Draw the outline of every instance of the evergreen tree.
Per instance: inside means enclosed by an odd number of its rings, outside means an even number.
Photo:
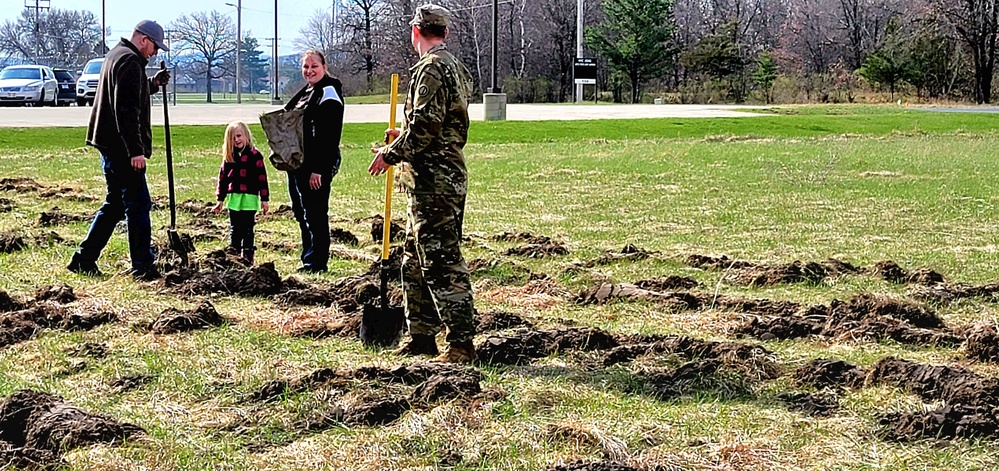
[[[612,70],[626,75],[630,81],[633,102],[640,102],[642,85],[650,78],[657,77],[667,68],[671,66],[674,53],[673,36],[675,25],[673,10],[674,0],[604,0],[604,11],[607,19],[599,26],[586,29],[586,44],[606,59]]]
[[[253,94],[264,88],[262,85],[269,76],[270,72],[269,60],[261,57],[262,53],[259,49],[260,45],[257,39],[249,35],[246,35],[240,45],[241,49],[241,78],[244,84],[243,91],[248,91]]]
[[[769,104],[772,99],[772,87],[778,75],[777,66],[770,52],[765,50],[757,57],[757,67],[753,75],[753,79],[756,85],[763,91],[765,102]]]

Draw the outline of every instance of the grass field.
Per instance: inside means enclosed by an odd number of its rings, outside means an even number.
[[[346,98],[346,104],[388,104],[390,93],[376,95],[350,96]],[[206,103],[206,93],[178,93],[176,99],[177,103],[197,104]],[[240,97],[243,103],[269,104],[271,100],[270,94],[251,93],[243,93]],[[237,102],[235,93],[225,93],[213,92],[212,103],[221,104],[234,104]],[[405,96],[400,94],[399,100],[400,104],[405,102]],[[283,103],[290,99],[290,96],[282,96]]]
[[[758,118],[473,123],[466,153],[471,177],[464,231],[473,238],[463,248],[466,259],[494,259],[493,267],[473,274],[478,312],[513,312],[541,328],[584,325],[616,334],[673,335],[762,346],[780,374],[757,379],[731,370],[694,381],[669,398],[657,394],[651,377],[692,360],[675,354],[644,355],[633,362],[604,367],[602,351],[564,350],[517,366],[477,363],[486,394],[413,409],[385,426],[358,426],[338,423],[309,427],[316,415],[370,392],[398,392],[399,385],[323,384],[267,402],[246,400],[270,380],[298,378],[320,368],[390,367],[424,361],[398,358],[349,338],[292,336],[290,325],[329,318],[336,308],[282,305],[270,298],[223,295],[190,296],[156,284],[137,284],[124,274],[128,252],[124,230],[116,234],[98,264],[108,277],[82,278],[63,269],[89,222],[39,227],[39,214],[56,206],[66,214],[92,215],[104,188],[95,151],[83,146],[84,129],[0,129],[0,176],[33,178],[41,187],[72,187],[67,197],[44,197],[38,192],[0,191],[11,211],[0,213],[0,234],[23,236],[29,247],[0,256],[0,289],[27,298],[40,287],[64,282],[75,288],[80,309],[110,309],[119,320],[87,330],[50,329],[0,350],[0,398],[26,387],[58,395],[77,407],[141,426],[148,433],[119,446],[100,445],[69,450],[62,456],[72,470],[381,469],[536,470],[576,461],[617,460],[639,469],[770,470],[996,469],[999,459],[994,438],[890,440],[883,437],[884,415],[936,409],[941,402],[886,384],[833,390],[841,406],[824,418],[788,409],[779,394],[817,389],[793,382],[793,370],[816,358],[840,359],[867,369],[888,355],[934,365],[960,365],[991,379],[999,375],[994,363],[970,361],[960,346],[915,345],[891,340],[814,336],[791,340],[766,340],[737,333],[752,314],[725,308],[682,309],[651,301],[582,305],[572,296],[600,282],[622,283],[669,275],[691,277],[700,284],[690,291],[822,305],[866,292],[911,301],[912,285],[891,283],[870,274],[847,274],[817,282],[751,286],[733,282],[733,270],[705,270],[686,264],[688,255],[701,254],[772,264],[837,258],[865,268],[889,259],[908,269],[933,268],[951,282],[981,285],[999,281],[999,212],[998,115],[930,113],[888,107],[787,107]],[[381,211],[382,182],[365,172],[383,124],[347,124],[343,135],[343,166],[332,187],[331,222],[361,238],[360,252],[377,255],[365,218]],[[174,126],[172,138],[179,200],[213,201],[223,126]],[[167,308],[191,309],[207,298],[231,324],[181,334],[155,335],[141,329]],[[950,329],[998,318],[994,296],[928,304]],[[569,255],[536,259],[501,254],[518,244],[488,238],[505,231],[549,236],[567,247]],[[275,216],[257,223],[258,241],[299,243],[294,220]],[[226,216],[197,217],[181,211],[180,232],[225,236]],[[167,193],[161,129],[153,129],[157,147],[148,172],[151,192],[164,200]],[[629,244],[658,253],[647,259],[585,266],[587,262]],[[367,270],[368,262],[334,258],[329,274],[303,279],[323,284]],[[297,253],[265,248],[256,255],[286,277],[298,267]],[[284,174],[269,168],[273,208],[288,201]],[[169,211],[153,211],[154,237],[164,240]],[[75,346],[103,344],[107,355],[81,358]],[[199,256],[224,246],[219,239],[198,242]],[[116,380],[143,377],[137,388],[121,388]],[[67,244],[37,242],[54,230]],[[549,279],[529,281],[525,269]],[[259,126],[253,136],[264,146]]]

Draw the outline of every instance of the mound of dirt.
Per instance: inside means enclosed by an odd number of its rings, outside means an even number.
[[[208,270],[202,270],[194,273],[184,280],[184,276],[173,277],[168,275],[166,280],[167,286],[173,286],[174,290],[191,294],[202,295],[217,293],[224,294],[236,294],[244,296],[272,296],[283,291],[282,281],[272,261],[243,269],[234,269],[222,272],[216,272]]]
[[[410,398],[411,403],[436,404],[458,398],[474,396],[482,391],[480,384],[481,372],[465,370],[457,373],[445,374],[437,374],[416,386]]]
[[[618,461],[611,461],[607,460],[592,462],[588,462],[580,460],[565,464],[559,464],[546,469],[545,471],[640,471],[639,469]]]
[[[346,245],[355,246],[359,246],[359,240],[353,233],[341,228],[333,228],[330,233],[331,242]]]
[[[27,307],[25,303],[19,300],[12,296],[8,293],[0,289],[0,312],[10,311],[23,309]]]
[[[947,304],[962,299],[976,297],[987,298],[986,301],[995,302],[999,293],[999,283],[994,283],[982,285],[971,285],[944,283],[937,283],[930,285],[916,285],[909,288],[909,293],[912,297],[926,301],[942,304]]]
[[[652,301],[668,305],[671,309],[682,310],[692,310],[700,308],[704,303],[703,299],[690,293],[664,292],[653,291],[641,288],[633,284],[625,283],[617,284],[603,283],[583,291],[575,297],[575,302],[582,304],[604,304],[615,300],[630,301]]]
[[[170,334],[211,327],[217,327],[225,324],[229,321],[221,316],[210,302],[206,301],[193,310],[184,311],[174,308],[169,308],[165,310],[155,319],[150,328],[151,332],[155,334]]]
[[[812,335],[853,339],[863,338],[873,340],[890,339],[902,343],[922,345],[957,345],[961,338],[946,329],[937,314],[925,306],[871,294],[861,294],[846,302],[834,299],[829,306],[817,305],[793,316],[755,316],[740,328],[740,332],[765,340],[799,338]]]
[[[0,348],[30,339],[41,330],[48,328],[71,330],[86,330],[116,320],[116,315],[108,311],[84,311],[80,309],[69,309],[65,306],[56,303],[63,299],[75,300],[71,290],[64,285],[56,288],[43,288],[39,290],[42,300],[31,303],[17,305],[17,301],[0,299],[0,303],[6,304],[10,307],[22,307],[22,309],[0,313]]]
[[[686,363],[675,368],[669,368],[654,370],[641,376],[644,380],[644,392],[659,400],[669,400],[686,395],[710,391],[715,394],[727,397],[745,396],[751,392],[745,377],[739,372],[730,370],[720,361],[716,359],[705,359]]]
[[[634,285],[642,289],[651,291],[662,292],[681,290],[688,290],[699,286],[699,283],[694,279],[690,277],[683,277],[675,275],[666,276],[636,281]]]
[[[778,395],[778,399],[786,405],[791,410],[801,412],[810,416],[827,417],[832,415],[840,406],[838,396],[831,393],[814,393],[793,392]]]
[[[121,423],[105,416],[90,414],[65,402],[63,398],[45,393],[29,390],[21,390],[13,393],[0,404],[0,440],[19,448],[30,448],[47,451],[57,456],[69,450],[94,444],[114,444],[145,431],[138,426],[126,423]]]
[[[888,414],[879,421],[885,438],[890,440],[903,441],[925,439],[982,438],[995,439],[999,434],[999,417],[994,409],[947,404],[935,410]]]
[[[26,248],[27,246],[22,236],[11,233],[0,233],[0,253],[12,253]]]
[[[823,359],[814,359],[796,369],[793,375],[795,382],[800,385],[811,386],[818,388],[834,387],[851,388],[856,388],[863,385],[867,373],[862,369],[841,360]]]
[[[966,353],[968,357],[979,361],[988,362],[999,362],[999,334],[993,324],[989,323],[978,323],[969,327],[966,334],[966,340],[964,347]]]
[[[67,224],[75,222],[88,221],[93,217],[90,215],[66,214],[59,207],[53,207],[51,210],[42,212],[39,217],[39,225],[43,227],[48,227]]]
[[[888,384],[897,386],[913,392],[928,401],[943,401],[948,404],[966,406],[976,408],[980,407],[993,408],[999,407],[999,379],[981,376],[960,366],[933,365],[921,364],[888,356],[880,360],[871,367],[865,380],[865,384]]]
[[[328,368],[322,368],[316,370],[309,374],[292,380],[274,380],[267,383],[258,390],[249,396],[248,400],[253,401],[268,401],[279,397],[285,394],[306,391],[327,383],[340,377],[335,370]]]
[[[690,254],[685,261],[686,265],[696,268],[715,270],[739,269],[755,267],[757,265],[747,261],[732,259],[724,255],[718,257],[695,254]]]
[[[568,255],[569,251],[563,244],[555,242],[549,242],[541,244],[524,244],[517,247],[511,248],[504,252],[503,255],[512,256],[520,256],[530,258],[539,259],[551,257]]]
[[[528,244],[534,244],[538,245],[551,243],[553,241],[550,237],[542,235],[535,235],[530,233],[524,232],[515,233],[511,232],[502,232],[502,233],[494,235],[488,237],[488,240],[504,242],[518,242]]]
[[[110,386],[115,393],[122,393],[145,385],[151,382],[155,377],[148,375],[129,375],[117,379],[111,382]]]
[[[44,186],[39,184],[33,179],[26,177],[15,177],[13,178],[4,178],[0,179],[0,190],[7,191],[14,191],[20,193],[35,192],[45,188]]]
[[[893,261],[888,260],[877,262],[873,268],[873,272],[888,282],[900,284],[910,283],[928,286],[944,283],[945,279],[942,275],[932,270],[926,269],[918,269],[910,272],[901,267]]]
[[[389,368],[366,366],[351,370],[335,370],[327,368],[318,369],[307,375],[291,380],[275,380],[266,384],[248,398],[253,401],[267,401],[285,394],[301,392],[314,389],[326,384],[342,384],[346,387],[350,381],[368,383],[373,381],[390,384],[400,384],[410,386],[423,383],[434,377],[464,378],[457,385],[468,383],[474,380],[476,384],[483,379],[482,374],[475,369],[458,365],[439,363],[419,363]],[[431,395],[437,387],[447,386],[430,386],[426,388]]]
[[[475,318],[477,322],[476,332],[480,333],[497,331],[519,327],[534,328],[533,324],[525,319],[515,314],[503,311],[490,311],[483,313],[476,313]]]
[[[710,360],[719,362],[731,370],[741,372],[746,376],[763,380],[776,379],[780,374],[780,368],[775,359],[774,354],[761,346],[738,342],[724,342],[706,341],[684,336],[664,336],[651,341],[626,345],[621,345],[610,350],[603,360],[604,367],[632,361],[641,356],[660,354],[669,354],[696,360]]]
[[[609,349],[618,346],[617,339],[612,335],[599,329],[586,327],[559,327],[559,328],[541,331],[530,328],[519,328],[507,334],[502,335],[496,334],[488,336],[476,349],[477,357],[484,363],[513,365],[526,363],[533,359],[550,355],[561,351],[572,350],[592,351]]]
[[[594,259],[584,262],[579,265],[585,268],[589,268],[621,262],[633,262],[652,258],[660,252],[649,251],[635,246],[631,244],[628,244],[619,252],[608,250]]]
[[[177,210],[189,213],[202,218],[208,217],[212,217],[212,207],[216,204],[209,202],[204,202],[193,199],[187,199],[177,204]]]
[[[350,425],[361,426],[381,426],[396,421],[407,411],[411,409],[411,403],[404,397],[372,397],[364,400],[360,400],[345,409],[343,413],[343,422]]]
[[[862,270],[847,262],[832,258],[822,262],[810,262],[794,261],[788,264],[775,265],[759,264],[747,261],[731,259],[726,256],[717,257],[694,254],[687,257],[686,264],[696,268],[715,270],[736,271],[727,278],[737,284],[751,286],[770,286],[782,283],[818,283],[828,277],[860,273]]]
[[[384,227],[384,218],[380,215],[375,215],[370,218],[371,222],[371,230],[370,234],[374,243],[381,243]],[[390,241],[404,241],[406,233],[405,222],[401,219],[393,219],[390,228]]]
[[[77,300],[77,297],[71,287],[65,284],[59,284],[40,288],[36,291],[34,296],[35,302],[50,301],[61,304],[67,304]]]
[[[13,200],[6,198],[0,198],[0,213],[11,212],[16,205]]]

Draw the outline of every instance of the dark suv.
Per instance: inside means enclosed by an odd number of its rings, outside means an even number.
[[[68,106],[76,100],[75,84],[76,80],[72,74],[68,70],[62,69],[53,69],[58,83],[57,106]]]

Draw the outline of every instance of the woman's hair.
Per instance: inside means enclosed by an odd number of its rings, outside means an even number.
[[[223,151],[224,161],[230,163],[234,162],[234,157],[233,153],[235,145],[234,138],[234,132],[238,129],[243,132],[245,143],[245,147],[252,149],[254,147],[251,135],[247,125],[241,121],[233,121],[228,124],[224,134]]]
[[[302,60],[311,55],[317,57],[324,66],[326,66],[326,62],[325,55],[321,52],[317,50],[313,49],[309,49],[302,54],[300,58]]]

